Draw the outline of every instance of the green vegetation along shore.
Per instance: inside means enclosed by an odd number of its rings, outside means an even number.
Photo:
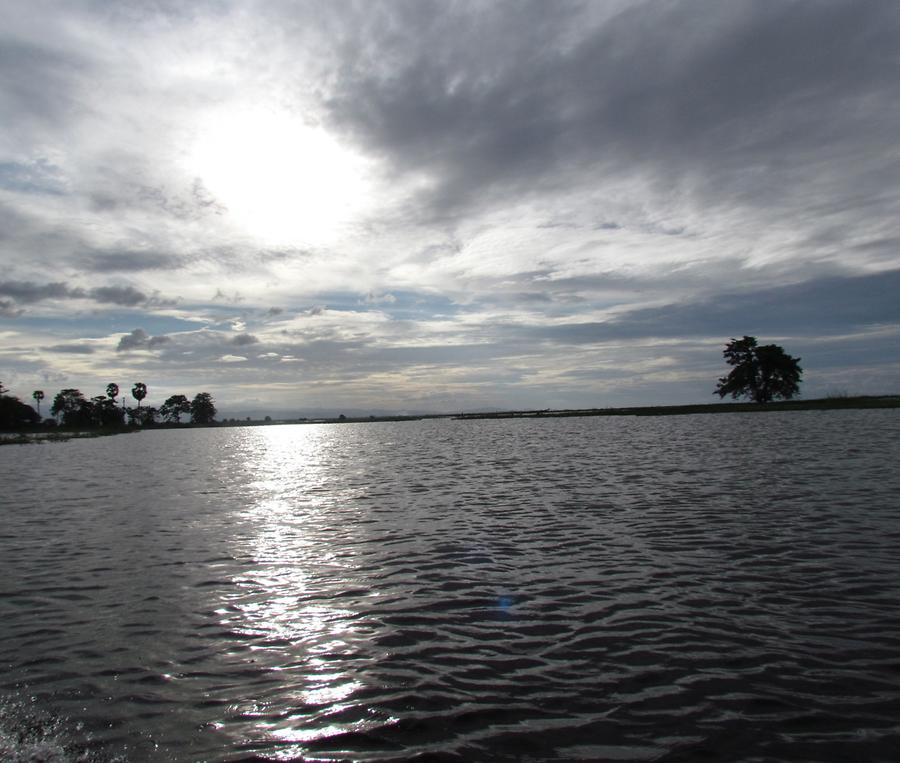
[[[523,418],[584,416],[655,416],[746,412],[761,413],[777,411],[787,411],[900,408],[900,395],[883,395],[879,396],[844,396],[802,400],[790,400],[764,403],[724,403],[612,408],[543,410],[456,414],[454,418],[467,420],[472,419]]]
[[[95,438],[136,432],[141,430],[133,427],[127,428],[80,430],[32,431],[0,432],[0,445],[31,444],[49,442],[64,442],[72,439]]]
[[[353,417],[281,419],[212,421],[201,424],[186,424],[172,423],[147,426],[134,426],[95,428],[61,427],[48,431],[34,428],[7,431],[0,435],[0,445],[63,441],[73,438],[105,436],[140,431],[150,428],[161,430],[214,427],[245,427],[308,424],[341,424],[412,421],[427,419],[479,420],[488,419],[521,419],[600,416],[657,416],[730,413],[763,413],[779,411],[817,411],[900,408],[900,395],[882,395],[878,396],[841,396],[804,400],[792,400],[763,403],[724,403],[660,406],[577,409],[554,409],[432,414]]]

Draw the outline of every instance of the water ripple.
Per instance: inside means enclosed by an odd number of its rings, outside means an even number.
[[[674,417],[481,421],[146,432],[134,437],[76,440],[40,450],[2,448],[0,464],[9,477],[0,506],[0,685],[15,713],[0,714],[0,751],[35,712],[54,719],[42,744],[56,745],[61,760],[120,755],[127,760],[419,760],[645,761],[714,760],[900,760],[900,633],[898,417],[893,410]]]

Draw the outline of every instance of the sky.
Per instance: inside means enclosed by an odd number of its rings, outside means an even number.
[[[900,4],[891,0],[701,0],[491,1],[140,2],[0,2],[0,381],[21,398],[75,386],[89,396],[144,381],[151,406],[174,394],[212,393],[221,416],[464,411],[712,402],[728,339],[751,334],[802,359],[804,396],[900,393]]]

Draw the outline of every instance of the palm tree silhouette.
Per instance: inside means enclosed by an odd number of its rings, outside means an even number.
[[[40,402],[44,399],[45,395],[43,391],[39,390],[35,390],[32,395],[33,399],[36,401],[37,407],[37,412],[40,417]]]
[[[115,383],[111,383],[107,385],[106,391],[107,395],[110,399],[114,401],[119,394],[119,386]]]
[[[145,398],[147,393],[147,385],[141,382],[137,382],[139,383],[135,383],[132,389],[132,395],[138,402],[138,409],[140,409],[141,400]]]

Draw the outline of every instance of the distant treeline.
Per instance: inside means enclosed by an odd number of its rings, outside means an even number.
[[[124,395],[119,402],[120,388],[115,382],[107,385],[106,394],[88,398],[78,389],[70,388],[59,391],[53,399],[50,409],[51,419],[42,420],[40,409],[46,394],[41,390],[36,390],[31,394],[36,406],[30,406],[14,396],[5,394],[7,391],[0,382],[0,429],[26,429],[44,426],[61,426],[77,428],[122,428],[126,426],[153,426],[161,423],[179,424],[182,416],[189,416],[191,424],[208,425],[214,422],[217,411],[210,393],[200,392],[190,402],[185,395],[172,395],[158,408],[141,404],[147,393],[147,385],[138,381],[132,386],[131,394],[138,406],[126,407]]]
[[[770,402],[763,405],[756,403],[730,403],[692,404],[665,406],[644,406],[596,409],[555,409],[459,413],[452,417],[459,420],[528,418],[586,417],[607,416],[656,416],[702,414],[760,412],[900,408],[900,395],[862,396],[839,395],[823,398]]]

